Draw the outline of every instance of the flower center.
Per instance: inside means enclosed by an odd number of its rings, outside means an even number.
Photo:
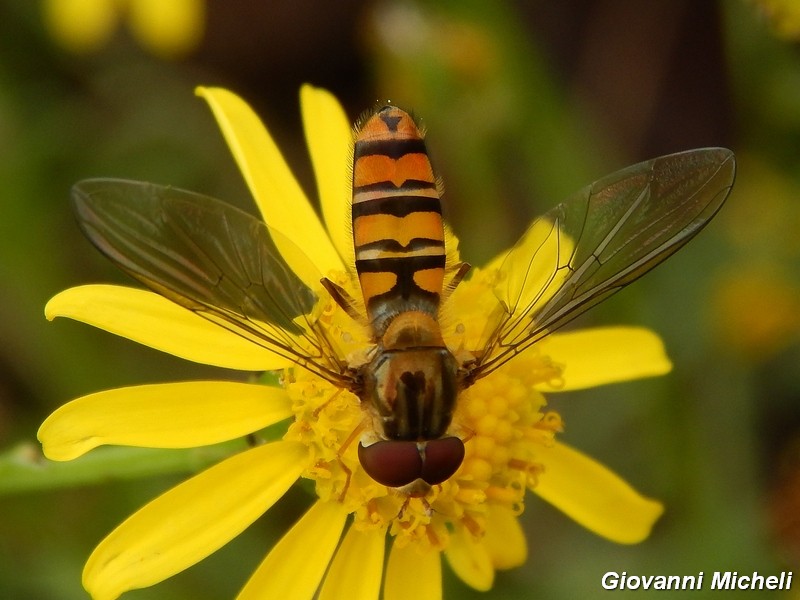
[[[545,412],[545,398],[534,389],[536,384],[560,378],[561,369],[531,349],[525,362],[512,361],[460,393],[450,432],[465,441],[466,454],[462,466],[449,480],[434,486],[423,497],[414,497],[371,480],[361,466],[356,453],[362,434],[376,433],[381,438],[383,432],[370,432],[373,421],[367,418],[358,397],[302,369],[287,370],[283,382],[292,401],[295,418],[285,437],[308,444],[312,458],[304,476],[314,481],[317,495],[324,501],[341,502],[354,518],[354,526],[361,529],[383,528],[396,537],[396,543],[418,543],[435,550],[444,550],[454,528],[465,528],[476,537],[483,534],[488,504],[502,504],[517,514],[522,513],[525,489],[534,486],[542,468],[536,461],[537,447],[551,443],[555,433],[561,430],[561,419],[555,412]],[[343,342],[343,350],[351,363],[364,355],[370,346],[363,333],[342,310],[331,302],[317,312],[319,322]],[[347,285],[346,277],[338,277],[336,284]]]

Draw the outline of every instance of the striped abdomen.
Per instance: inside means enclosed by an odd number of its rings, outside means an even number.
[[[384,106],[366,121],[356,137],[354,151],[352,219],[356,266],[368,315],[377,336],[381,336],[394,316],[407,311],[420,311],[436,317],[443,285],[445,262],[444,234],[438,189],[420,130],[407,113],[393,106]]]

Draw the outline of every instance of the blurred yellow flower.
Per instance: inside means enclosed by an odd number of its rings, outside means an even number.
[[[108,42],[117,29],[120,21],[125,17],[135,39],[156,56],[169,59],[182,57],[196,48],[203,36],[205,23],[205,0],[170,0],[166,2],[159,0],[43,0],[43,11],[46,26],[55,40],[70,51],[80,54],[89,53],[97,50]]]
[[[127,590],[150,586],[183,570],[227,543],[269,508],[301,477],[314,481],[317,499],[307,512],[272,549],[239,594],[238,598],[324,599],[377,598],[382,586],[385,599],[415,598],[436,600],[442,598],[442,556],[463,582],[478,590],[491,589],[496,570],[521,566],[528,552],[520,521],[527,489],[551,503],[588,529],[617,543],[636,543],[646,538],[663,509],[660,503],[642,496],[607,468],[555,439],[563,424],[558,414],[547,410],[543,393],[578,389],[666,373],[671,367],[658,336],[640,328],[603,328],[552,335],[461,393],[453,421],[465,434],[466,458],[456,474],[421,497],[409,496],[375,482],[361,468],[353,438],[364,418],[358,397],[152,292],[118,286],[90,285],[64,290],[47,304],[46,316],[73,318],[190,360],[247,371],[283,369],[282,388],[220,381],[183,382],[116,389],[77,398],[54,412],[38,431],[46,455],[53,460],[72,460],[102,443],[167,448],[203,446],[243,436],[280,421],[290,421],[283,438],[236,454],[161,495],[126,520],[98,545],[85,566],[83,584],[95,600],[115,599]],[[317,181],[325,225],[319,220],[265,127],[245,102],[227,90],[201,88],[198,93],[209,103],[263,216],[272,229],[292,239],[321,273],[343,286],[354,280],[347,220],[350,190],[346,175],[351,143],[351,128],[341,105],[327,91],[303,86],[301,104],[306,135]],[[443,327],[447,345],[470,342],[457,323],[483,328],[486,304],[495,303],[493,287],[500,261],[494,261],[458,286],[450,300],[453,324]],[[332,339],[348,344],[341,361],[370,344],[338,304],[326,296],[313,311]],[[300,276],[304,271],[298,257],[287,250],[284,257]],[[450,236],[448,250],[457,254],[456,240]],[[528,277],[552,277],[552,273],[529,272]]]
[[[800,256],[800,240],[796,234],[800,219],[796,198],[800,190],[794,181],[769,162],[745,153],[740,159],[743,175],[737,183],[741,197],[750,200],[732,204],[720,223],[735,260],[728,269],[715,277],[709,304],[710,308],[709,320],[723,347],[750,361],[759,362],[770,360],[800,338],[800,291],[795,272]]]
[[[768,360],[800,338],[800,290],[789,275],[781,272],[773,265],[752,265],[741,264],[737,270],[720,277],[715,286],[711,304],[714,308],[712,320],[724,346],[751,360],[759,361]]]
[[[795,0],[749,0],[754,5],[766,16],[777,35],[783,38],[791,40],[797,40],[800,36],[800,4]]]

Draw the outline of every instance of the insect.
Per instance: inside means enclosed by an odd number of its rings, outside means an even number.
[[[409,113],[387,104],[363,121],[356,135],[353,153],[352,224],[355,264],[363,305],[339,285],[325,278],[298,277],[286,263],[279,248],[299,250],[279,232],[251,216],[218,200],[175,188],[134,181],[100,179],[80,181],[72,190],[73,206],[83,232],[100,251],[145,286],[205,318],[272,351],[359,397],[368,418],[357,452],[363,469],[377,482],[418,496],[452,476],[464,460],[465,442],[451,430],[452,417],[461,392],[572,319],[646,273],[691,240],[721,208],[733,184],[736,163],[730,150],[714,148],[692,150],[636,164],[595,182],[533,223],[519,244],[510,250],[500,271],[514,274],[496,283],[497,314],[488,317],[482,344],[466,354],[447,348],[438,319],[451,293],[468,271],[468,264],[448,264],[440,194],[420,129]],[[331,334],[314,316],[314,308],[327,294],[353,318],[368,326],[372,342],[364,364],[351,365],[337,354]]]

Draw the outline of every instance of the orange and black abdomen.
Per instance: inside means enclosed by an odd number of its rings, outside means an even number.
[[[436,316],[443,285],[445,262],[444,234],[439,193],[421,132],[409,114],[393,106],[385,106],[370,117],[358,132],[354,147],[352,220],[356,267],[369,318],[377,335],[381,336],[392,317],[402,312],[417,310]]]

